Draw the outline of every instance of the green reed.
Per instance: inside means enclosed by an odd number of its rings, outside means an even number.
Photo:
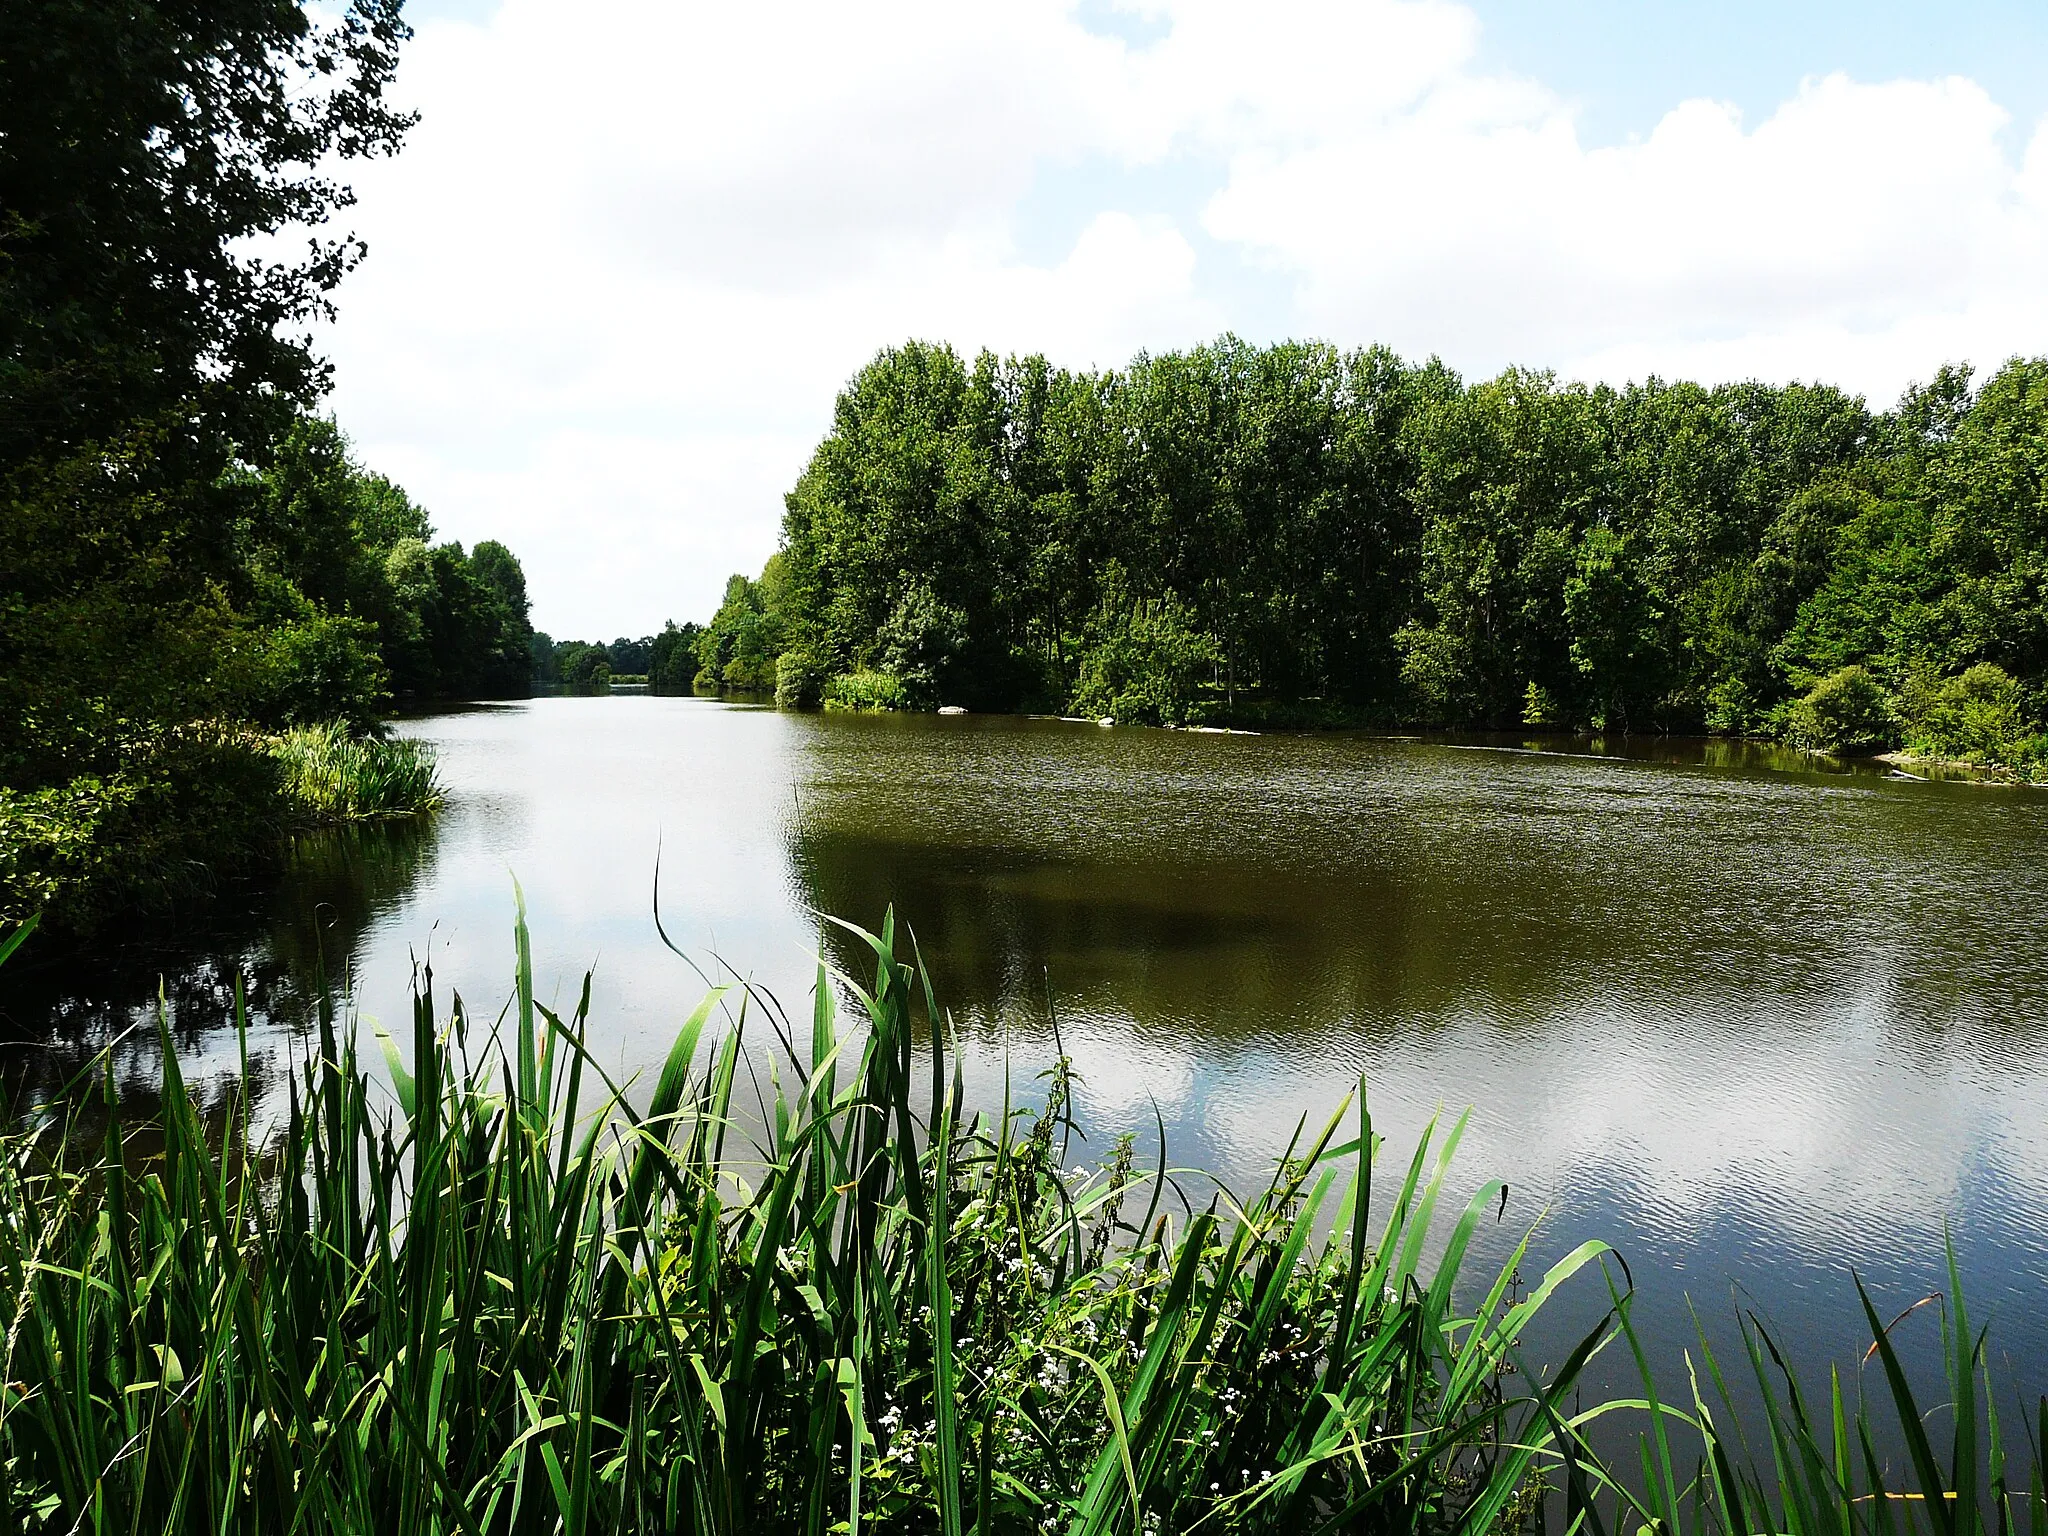
[[[1745,1382],[1755,1394],[1740,1400],[1702,1328],[1697,1359],[1689,1354],[1687,1393],[1677,1404],[1660,1400],[1650,1362],[1629,1319],[1630,1298],[1617,1296],[1614,1314],[1644,1389],[1644,1397],[1613,1401],[1568,1420],[1553,1417],[1566,1528],[1603,1536],[1610,1532],[1790,1532],[1802,1536],[2048,1536],[2048,1489],[2043,1486],[2044,1447],[2048,1447],[2048,1397],[2042,1397],[2015,1447],[2002,1427],[1986,1329],[1972,1329],[1953,1246],[1946,1246],[1947,1289],[1925,1296],[1887,1323],[1859,1277],[1851,1277],[1873,1340],[1846,1389],[1837,1365],[1822,1396],[1811,1396],[1760,1316],[1747,1311],[1738,1318]],[[1941,1396],[1925,1403],[1914,1388],[1893,1336],[1924,1308],[1934,1308],[1942,1354]],[[1648,1424],[1636,1436],[1637,1465],[1622,1472],[1602,1465],[1587,1436],[1595,1422],[1620,1412],[1641,1416]]]
[[[270,750],[281,766],[285,798],[297,811],[319,822],[354,822],[399,818],[439,809],[444,800],[430,743],[408,738],[357,737],[339,724],[295,728],[278,739]]]
[[[1593,1350],[1633,1336],[1622,1291],[1596,1330],[1546,1371],[1523,1366],[1517,1341],[1563,1283],[1604,1266],[1604,1246],[1585,1244],[1522,1293],[1524,1242],[1487,1274],[1466,1274],[1470,1241],[1497,1213],[1502,1186],[1484,1185],[1451,1221],[1438,1216],[1463,1123],[1430,1131],[1381,1193],[1378,1139],[1360,1096],[1295,1145],[1252,1199],[1136,1159],[1126,1138],[1087,1172],[1072,1166],[1072,1076],[1056,1062],[1037,1106],[972,1115],[922,966],[898,959],[892,925],[866,936],[872,984],[819,971],[808,1047],[747,988],[714,990],[685,1021],[650,1093],[614,1082],[586,1048],[590,987],[566,1020],[536,999],[522,915],[512,1004],[488,1027],[420,978],[407,1053],[385,1037],[386,1074],[364,1070],[352,1031],[326,1006],[276,1131],[258,1137],[242,1097],[210,1131],[164,1032],[161,1103],[146,1124],[126,1122],[108,1069],[91,1104],[0,1139],[0,1299],[8,1327],[0,1391],[0,1503],[11,1525],[47,1531],[806,1532],[1484,1531],[1541,1524],[1818,1532],[1987,1529],[2011,1502],[1993,1424],[1992,1484],[1926,1502],[1857,1500],[1869,1486],[1808,1464],[1805,1410],[1771,1398],[1772,1462],[1763,1474],[1699,1401],[1679,1416],[1646,1395],[1643,1480],[1626,1483],[1592,1456],[1588,1436],[1619,1404],[1581,1412],[1570,1394]],[[1669,1434],[1689,1429],[1711,1452],[1681,1488]],[[1958,1415],[1953,1466],[1975,1468],[1974,1411]],[[751,1114],[742,1085],[763,1065],[769,1078]]]

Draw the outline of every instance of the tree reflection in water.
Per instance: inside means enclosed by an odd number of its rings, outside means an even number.
[[[159,1006],[207,1118],[224,1126],[237,1090],[241,1049],[232,1029],[238,981],[250,1028],[249,1103],[258,1116],[289,1070],[279,1049],[311,1026],[323,991],[342,986],[362,935],[433,870],[438,828],[429,820],[323,831],[296,838],[281,867],[265,876],[224,885],[200,911],[173,914],[96,941],[90,953],[48,955],[0,968],[0,1097],[16,1117],[46,1102],[108,1052],[118,1092],[130,1116],[147,1116],[158,1096],[161,1067],[156,1024]]]

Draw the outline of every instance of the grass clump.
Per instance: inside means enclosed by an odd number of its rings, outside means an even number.
[[[902,679],[889,672],[862,670],[833,676],[822,685],[822,706],[827,711],[862,712],[886,712],[909,710],[912,706],[911,694]]]
[[[308,819],[333,823],[360,822],[399,818],[439,810],[444,800],[432,744],[415,739],[356,736],[337,724],[296,728],[278,739],[272,751],[282,769],[282,792],[295,810]]]
[[[683,1024],[650,1095],[613,1082],[585,1047],[590,988],[567,1020],[536,999],[522,918],[513,1002],[489,1028],[420,979],[407,1051],[385,1036],[388,1078],[372,1078],[330,1004],[274,1134],[254,1136],[246,1097],[208,1123],[164,1030],[160,1107],[146,1124],[126,1123],[108,1071],[96,1144],[56,1115],[0,1139],[0,1302],[9,1320],[0,1379],[0,1506],[10,1527],[41,1531],[846,1533],[1480,1532],[1540,1528],[1553,1511],[1568,1533],[1797,1531],[1862,1536],[2048,1529],[2048,1498],[2010,1479],[1975,1335],[1957,1299],[1951,1319],[1949,1446],[1939,1455],[1876,1312],[1871,1324],[1910,1454],[1897,1475],[1837,1383],[1815,1415],[1760,1327],[1743,1332],[1765,1407],[1757,1461],[1711,1354],[1703,1355],[1719,1405],[1661,1406],[1619,1286],[1598,1326],[1548,1370],[1526,1370],[1517,1343],[1564,1284],[1607,1253],[1586,1243],[1521,1294],[1525,1241],[1486,1274],[1465,1273],[1471,1240],[1502,1200],[1489,1183],[1444,1230],[1438,1218],[1462,1124],[1428,1135],[1389,1180],[1362,1100],[1295,1145],[1253,1199],[1136,1160],[1126,1138],[1090,1171],[1070,1165],[1072,1076],[1056,1063],[1041,1108],[970,1115],[925,974],[897,958],[891,928],[861,937],[875,965],[871,987],[819,973],[809,1045],[749,991],[714,990]],[[1582,1411],[1573,1391],[1593,1350],[1623,1339],[1643,1366],[1644,1398]],[[1644,1414],[1639,1473],[1611,1471],[1592,1450],[1596,1425],[1615,1413]],[[746,1032],[765,1016],[781,1053],[749,1051]]]
[[[927,1057],[911,1030],[931,1009],[921,976],[878,937],[857,1033],[843,1033],[822,971],[809,1050],[781,1057],[752,1135],[739,1118],[749,1000],[720,1035],[716,992],[690,1016],[644,1104],[608,1080],[583,1046],[586,1005],[564,1021],[534,998],[524,930],[506,1041],[422,985],[405,1054],[389,1043],[391,1093],[375,1084],[328,1008],[277,1135],[252,1145],[244,1103],[210,1136],[166,1035],[160,1115],[127,1125],[109,1085],[98,1157],[78,1157],[79,1132],[18,1133],[0,1143],[0,1300],[12,1322],[0,1402],[0,1497],[13,1521],[43,1530],[964,1532],[1486,1527],[1521,1492],[1584,1350],[1538,1384],[1512,1374],[1512,1342],[1560,1282],[1598,1254],[1590,1244],[1520,1298],[1512,1262],[1481,1281],[1482,1307],[1454,1306],[1464,1250],[1498,1193],[1482,1189],[1426,1263],[1456,1131],[1420,1148],[1377,1208],[1370,1118],[1339,1116],[1286,1160],[1256,1199],[1179,1194],[1161,1170],[1141,1178],[1125,1141],[1089,1175],[1067,1168],[1070,1079],[1056,1069],[1043,1110],[969,1117],[937,1032]]]

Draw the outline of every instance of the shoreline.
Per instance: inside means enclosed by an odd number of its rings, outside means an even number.
[[[1901,750],[1872,755],[1869,760],[1882,763],[1902,776],[1928,782],[1977,784],[1991,787],[2048,788],[2048,782],[2027,778],[2008,767],[1959,759],[1924,756]]]

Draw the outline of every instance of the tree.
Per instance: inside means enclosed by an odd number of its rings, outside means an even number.
[[[382,101],[405,32],[397,0],[357,0],[325,26],[287,0],[231,0],[211,6],[116,5],[94,0],[23,0],[0,8],[0,523],[0,780],[26,786],[120,765],[178,723],[241,710],[261,640],[246,550],[253,541],[291,555],[300,530],[273,521],[280,509],[239,467],[268,468],[327,378],[304,330],[363,248],[323,227],[351,198],[330,164],[394,150],[410,120]],[[311,242],[296,261],[274,237],[296,228]]]
[[[702,632],[701,626],[691,623],[679,626],[670,620],[660,633],[652,638],[648,646],[647,672],[650,690],[657,693],[684,694],[690,692],[693,679],[699,667],[696,655],[696,644]]]
[[[881,352],[847,383],[827,434],[786,499],[782,548],[758,584],[736,579],[698,645],[704,683],[765,687],[769,635],[790,657],[781,691],[789,700],[1095,708],[1120,697],[1119,714],[1607,726],[1781,734],[1819,683],[1854,665],[1888,695],[1913,675],[1953,678],[1980,661],[2004,668],[2029,721],[2048,703],[2048,361],[2010,364],[1973,396],[1967,370],[1946,369],[1887,416],[1829,386],[1645,382],[1617,391],[1521,370],[1467,385],[1441,364],[1293,342],[1258,348],[1230,338],[1085,375],[915,342]],[[1843,683],[1812,706],[1869,702]]]
[[[262,449],[321,388],[326,372],[299,326],[328,312],[327,295],[364,252],[353,237],[322,232],[353,195],[326,173],[330,162],[393,152],[412,120],[383,102],[406,31],[399,0],[353,0],[333,23],[318,26],[294,0],[230,0],[205,6],[108,4],[101,0],[15,0],[0,13],[0,353],[0,466],[59,457],[178,411],[194,444]],[[293,228],[311,233],[305,254],[295,260],[255,241]]]

